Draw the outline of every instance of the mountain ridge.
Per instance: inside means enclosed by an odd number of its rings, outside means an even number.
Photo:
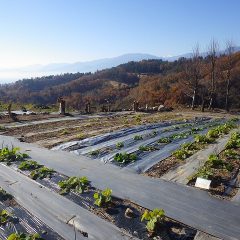
[[[50,75],[54,75],[66,73],[73,73],[82,72],[80,73],[94,72],[118,66],[118,65],[126,63],[133,61],[139,61],[153,59],[161,59],[165,61],[175,61],[182,57],[187,58],[191,58],[191,53],[187,53],[175,56],[165,57],[161,57],[154,55],[146,53],[128,53],[116,57],[108,58],[104,58],[95,60],[70,63],[52,63],[44,65],[38,64],[31,65],[23,67],[15,68],[0,68],[0,82],[6,83],[15,81],[21,79],[25,78],[38,77]],[[205,57],[208,53],[204,52],[200,54]],[[236,47],[234,51],[240,51],[240,47]],[[220,51],[219,54],[225,53],[224,51]]]

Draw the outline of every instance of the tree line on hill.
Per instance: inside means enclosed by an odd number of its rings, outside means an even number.
[[[205,57],[201,56],[198,46],[194,47],[191,58],[181,58],[173,62],[164,61],[159,59],[145,60],[138,62],[131,62],[93,73],[68,73],[59,75],[20,80],[11,84],[5,84],[0,86],[0,101],[5,102],[28,103],[48,105],[56,103],[59,97],[63,97],[67,101],[67,105],[76,109],[84,109],[86,102],[90,102],[96,106],[102,105],[109,101],[113,108],[130,108],[134,100],[137,101],[143,106],[155,106],[161,104],[173,107],[180,105],[190,106],[193,109],[199,106],[203,111],[206,107],[210,109],[222,108],[228,111],[232,108],[236,109],[240,107],[240,53],[234,51],[234,46],[231,42],[227,42],[225,52],[219,55],[218,43],[213,39],[209,46],[209,51]]]

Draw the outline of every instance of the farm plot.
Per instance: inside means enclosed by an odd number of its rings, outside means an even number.
[[[142,124],[155,123],[171,119],[189,119],[193,117],[187,114],[186,116],[179,113],[167,113],[163,114],[159,113],[151,114],[128,112],[120,112],[122,113],[83,115],[76,115],[73,117],[63,117],[41,121],[7,124],[1,124],[0,131],[4,133],[5,135],[14,136],[25,142],[33,143],[34,142],[39,145],[49,148],[56,146],[63,143],[76,140],[77,141],[94,136],[115,131],[129,127],[137,126]]]
[[[147,239],[155,237],[160,237],[183,240],[189,240],[194,238],[196,231],[165,216],[164,210],[160,209],[155,209],[151,211],[135,204],[127,200],[117,198],[112,195],[112,190],[107,188],[107,189],[101,191],[95,188],[86,177],[68,177],[58,173],[53,170],[39,164],[32,160],[25,160],[27,156],[18,152],[16,148],[11,150],[11,149],[6,148],[1,150],[6,154],[2,154],[1,163],[35,180],[40,184],[55,192],[64,196],[79,206],[112,223],[135,237],[143,239]],[[87,231],[83,235],[88,238]]]
[[[204,130],[206,134],[198,134],[191,138],[188,143],[184,143],[176,148],[174,152],[169,156],[162,161],[153,166],[145,173],[149,176],[154,177],[162,177],[167,180],[172,180],[184,183],[184,178],[186,173],[194,170],[188,169],[188,165],[192,164],[192,168],[197,167],[198,163],[202,162],[201,157],[202,159],[201,151],[204,156],[204,150],[207,146],[212,145],[212,149],[215,149],[214,145],[216,141],[220,138],[220,140],[233,129],[237,127],[237,119],[233,119],[226,122],[213,127],[214,128]],[[211,147],[206,151],[210,151]],[[201,154],[198,157],[198,152]],[[179,171],[179,177],[177,176]],[[181,181],[181,177],[183,178]],[[200,160],[197,159],[200,158]]]
[[[60,240],[64,239],[61,237],[49,227],[18,204],[13,197],[0,187],[0,239],[3,240],[10,239],[23,239],[21,240],[33,239],[38,240],[36,239]]]
[[[209,155],[207,160],[204,165],[197,170],[196,173],[191,176],[189,176],[189,180],[188,185],[195,186],[196,178],[199,177],[206,179],[211,180],[211,184],[210,186],[209,193],[217,197],[225,199],[230,199],[235,196],[238,190],[237,183],[238,185],[238,176],[240,168],[240,132],[236,131],[236,132],[232,133],[231,137],[227,143],[224,150],[218,154],[213,154]]]
[[[183,143],[191,141],[196,133],[205,133],[208,129],[220,124],[226,120],[222,119],[218,119],[212,120],[203,118],[199,118],[194,121],[180,122],[174,122],[154,124],[127,129],[79,141],[67,143],[53,148],[54,151],[59,149],[71,151],[78,155],[86,155],[95,160],[100,160],[106,163],[112,163],[118,166],[138,173],[145,172],[155,164],[169,156],[176,149]]]
[[[129,138],[127,137],[132,138],[137,134],[152,133],[158,129],[159,128],[168,127],[171,125],[186,124],[187,122],[191,122],[191,120],[185,120],[187,121],[162,122],[136,126],[125,128],[121,130],[101,135],[95,137],[87,138],[83,140],[70,142],[68,143],[62,144],[53,148],[53,150],[73,150],[82,149],[78,151],[81,154],[83,154],[91,152],[103,147],[108,147],[113,145],[113,146],[121,140],[124,141],[128,139]],[[206,120],[208,119],[204,119],[202,120]],[[120,140],[118,139],[116,138],[120,138]]]
[[[112,188],[114,195],[122,199],[129,199],[143,207],[148,209],[163,208],[167,216],[194,228],[199,230],[224,239],[238,239],[239,233],[239,210],[235,204],[213,198],[203,191],[159,179],[154,179],[135,174],[128,171],[121,171],[113,165],[105,165],[98,161],[91,161],[85,156],[79,156],[65,152],[51,151],[32,144],[22,143],[11,137],[0,136],[5,145],[21,146],[22,151],[27,151],[32,158],[43,164],[69,176],[87,176],[92,182],[93,186],[99,189]],[[73,220],[86,232],[93,232],[107,237],[99,239],[108,239],[109,234],[110,226],[98,220],[96,224],[96,218],[92,219],[89,223],[89,217],[92,213],[86,210],[85,212],[77,207],[77,205],[68,200],[64,201],[62,195],[55,194],[51,191],[47,191],[46,188],[33,188],[33,180],[26,181],[25,176],[8,167],[4,167],[0,164],[0,182],[11,194],[15,193],[23,198],[25,206],[28,210],[30,204],[31,208],[35,208],[41,204],[41,208],[48,209],[44,214],[52,213],[55,216],[64,216],[66,222],[73,215],[79,214]],[[4,179],[13,182],[18,181],[18,183],[11,185],[5,185]],[[60,230],[68,224],[64,224],[59,230],[64,235],[65,231]],[[27,200],[30,198],[36,206]],[[66,212],[71,205],[71,212]],[[98,232],[99,228],[104,229],[104,231]],[[52,222],[46,222],[50,227]],[[55,225],[54,218],[50,218]],[[225,224],[227,218],[229,224]],[[93,220],[96,225],[93,227]],[[33,195],[29,195],[32,191]],[[201,217],[198,213],[201,212]]]

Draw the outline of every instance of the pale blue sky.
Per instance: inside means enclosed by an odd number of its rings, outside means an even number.
[[[223,48],[226,39],[232,39],[236,45],[240,45],[240,33],[239,29],[240,21],[240,0],[234,0],[0,0],[0,67],[7,67],[58,62],[70,62],[83,61],[116,56],[127,53],[148,53],[160,56],[177,55],[191,51],[192,48],[198,41],[204,52],[211,38],[216,38]]]

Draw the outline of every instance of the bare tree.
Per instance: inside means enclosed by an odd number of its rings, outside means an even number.
[[[226,69],[225,67],[226,73],[225,77],[226,79],[226,89],[225,104],[225,108],[228,113],[229,111],[229,96],[231,85],[231,80],[232,74],[231,74],[233,67],[233,59],[234,49],[234,45],[232,41],[227,41],[226,44],[226,54],[227,58],[226,63]]]
[[[216,96],[216,68],[217,58],[217,54],[219,47],[218,48],[218,43],[216,40],[212,39],[209,46],[209,50],[208,55],[210,59],[210,79],[211,83],[210,92],[209,107],[207,108],[212,109],[213,109],[215,104]]]
[[[201,98],[201,110],[203,113],[205,109],[205,105],[207,93],[207,89],[202,83],[199,87],[199,90]]]
[[[199,82],[201,78],[201,64],[202,64],[199,52],[199,45],[197,44],[193,49],[192,56],[191,60],[187,63],[186,69],[185,73],[186,72],[187,85],[190,89],[192,93],[191,94],[192,101],[191,106],[192,109],[194,109],[196,104],[196,99],[198,92],[199,86]]]

